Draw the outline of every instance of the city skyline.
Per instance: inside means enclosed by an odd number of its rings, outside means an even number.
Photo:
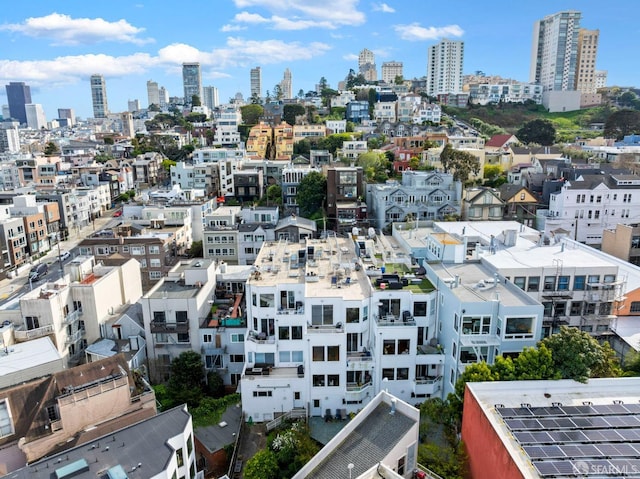
[[[38,1],[5,9],[0,20],[0,37],[7,46],[0,61],[0,80],[4,86],[10,82],[24,82],[32,88],[32,102],[42,104],[48,119],[53,119],[58,108],[73,108],[79,117],[92,116],[89,78],[93,73],[105,76],[111,112],[127,111],[128,100],[137,99],[146,108],[147,81],[151,79],[166,88],[170,96],[182,96],[182,63],[199,62],[202,68],[202,85],[217,87],[222,104],[239,92],[248,100],[250,96],[250,70],[260,65],[263,95],[281,81],[283,73],[288,67],[292,75],[292,92],[313,90],[322,76],[334,89],[350,70],[358,71],[358,53],[366,48],[375,54],[379,78],[381,65],[388,61],[402,62],[405,79],[426,76],[428,48],[445,39],[463,41],[465,46],[464,73],[482,72],[523,81],[528,81],[534,22],[565,9],[582,12],[581,27],[600,31],[597,70],[608,70],[608,85],[635,86],[637,71],[629,59],[633,58],[632,42],[625,41],[637,28],[628,12],[633,3],[624,0],[602,10],[601,3],[590,0],[579,2],[557,1],[552,4],[518,5],[501,0],[485,5],[456,1],[444,7],[426,3],[420,10],[407,0],[365,2],[354,0],[305,1],[227,0],[211,7],[189,0],[169,15],[155,5],[133,4],[117,0],[109,4],[65,5],[54,11],[49,2]],[[0,103],[7,104],[6,92],[0,88]]]

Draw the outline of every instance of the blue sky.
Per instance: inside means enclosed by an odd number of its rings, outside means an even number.
[[[32,87],[32,102],[43,104],[48,119],[57,117],[57,108],[74,108],[78,116],[92,116],[89,80],[90,74],[101,73],[106,77],[109,108],[114,112],[127,110],[127,99],[139,99],[142,107],[147,107],[146,81],[151,79],[168,89],[170,95],[182,96],[181,62],[199,61],[202,65],[204,86],[217,86],[223,103],[238,92],[249,97],[249,69],[261,65],[263,90],[271,90],[281,80],[286,67],[292,71],[293,92],[311,90],[323,75],[334,89],[352,68],[357,71],[357,55],[364,47],[375,52],[379,75],[383,61],[403,61],[405,79],[426,75],[426,53],[428,47],[443,38],[457,39],[465,41],[465,74],[477,71],[528,81],[533,22],[538,19],[561,10],[574,9],[582,12],[582,28],[600,29],[600,45],[596,67],[609,71],[608,85],[638,85],[637,42],[639,27],[635,19],[637,0],[613,0],[609,2],[590,0],[542,0],[534,2],[515,0],[490,0],[483,2],[472,0],[375,0],[152,0],[70,1],[30,0],[11,3],[11,8],[0,9],[0,86],[12,81],[24,81]],[[0,103],[6,104],[5,89],[0,87]]]

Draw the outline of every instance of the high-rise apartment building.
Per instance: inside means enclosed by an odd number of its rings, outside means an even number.
[[[28,128],[35,130],[39,130],[46,127],[47,123],[45,114],[41,104],[26,104],[25,108],[27,119],[27,124]]]
[[[67,120],[67,126],[71,126],[75,125],[76,121],[75,113],[73,109],[69,108],[59,108],[58,111],[58,119],[63,119]]]
[[[153,105],[160,106],[159,84],[156,82],[148,79],[147,83],[148,105],[149,106]]]
[[[22,124],[27,124],[27,118],[25,104],[32,104],[30,87],[23,82],[11,82],[5,86],[8,102],[10,116],[18,121]]]
[[[403,62],[389,61],[391,62],[384,62],[382,65],[382,81],[386,83],[391,84],[395,82],[396,77],[403,77]]]
[[[105,80],[103,75],[93,74],[90,79],[92,102],[94,118],[106,118],[109,112],[107,98],[106,85]]]
[[[457,94],[462,92],[463,78],[464,42],[444,39],[437,44],[430,46],[428,50],[427,73],[427,93],[432,96],[436,96],[442,94]]]
[[[201,101],[203,96],[202,89],[201,72],[200,63],[194,62],[196,63],[183,63],[182,69],[183,75],[184,103],[187,104],[191,104],[194,95],[197,95]]]
[[[206,106],[211,110],[213,110],[219,106],[219,95],[218,88],[211,86],[204,86],[203,89],[203,94],[202,105]]]
[[[262,94],[261,71],[261,67],[255,67],[250,70],[250,89],[251,97],[261,98]]]
[[[159,91],[159,105],[161,109],[165,109],[167,106],[169,102],[169,94],[165,87],[160,87],[158,93]]]
[[[600,88],[603,88],[607,86],[607,78],[608,74],[607,70],[596,70],[595,73],[595,84],[596,90]]]
[[[580,28],[578,35],[576,79],[576,84],[575,89],[586,94],[592,94],[596,93],[596,63],[599,35],[599,30],[590,30]]]
[[[128,100],[128,111],[133,113],[134,112],[140,111],[140,103],[138,99],[133,99],[135,100]]]
[[[280,82],[280,86],[283,99],[289,99],[293,98],[292,85],[292,76],[290,70],[287,68],[284,73],[283,78],[284,79]]]
[[[545,91],[562,91],[575,90],[578,50],[578,38],[580,27],[581,12],[576,11],[563,11],[543,18],[534,24],[533,41],[530,71],[530,82],[542,85]]]
[[[365,48],[359,53],[358,62],[358,72],[363,75],[366,81],[373,82],[377,81],[377,73],[375,61],[375,56],[373,52]]]

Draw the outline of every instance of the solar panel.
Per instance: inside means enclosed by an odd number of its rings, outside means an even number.
[[[497,408],[514,438],[521,446],[540,475],[545,478],[584,477],[590,479],[598,479],[606,477],[634,477],[640,479],[640,404],[629,404],[617,403],[613,404],[542,407],[535,405],[517,408]]]

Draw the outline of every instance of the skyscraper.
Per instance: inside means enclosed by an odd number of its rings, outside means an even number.
[[[147,80],[148,107],[153,104],[159,107],[160,105],[159,87],[157,82],[151,80]]]
[[[197,63],[183,63],[182,71],[183,75],[184,103],[190,105],[192,102],[193,96],[197,95],[201,101],[203,96],[202,91],[202,85],[200,64],[196,62]]]
[[[563,11],[546,17],[534,23],[533,40],[530,71],[530,82],[542,85],[545,91],[562,91],[575,90],[578,49],[578,38],[580,27],[581,12],[576,11]]]
[[[23,82],[11,82],[5,87],[8,101],[10,116],[20,122],[20,124],[27,124],[27,118],[25,106],[27,104],[32,104],[31,97],[30,87]]]
[[[462,41],[455,41],[444,39],[437,44],[430,46],[428,50],[427,73],[427,93],[431,96],[436,96],[440,94],[456,94],[462,92],[463,76],[464,44]]]
[[[105,80],[103,76],[98,74],[93,74],[90,79],[92,99],[92,102],[94,118],[106,118],[109,112],[107,99],[106,86]]]
[[[165,109],[166,108],[168,103],[169,103],[169,96],[168,91],[164,88],[166,87],[160,87],[158,92],[159,94],[159,105],[161,109]]]
[[[384,62],[382,65],[382,81],[390,84],[395,82],[396,77],[403,77],[403,62],[389,61],[391,62]]]
[[[599,30],[590,30],[580,28],[578,35],[578,45],[576,67],[576,84],[575,89],[586,94],[595,94],[597,89],[596,82],[596,61],[599,37]]]
[[[261,98],[262,94],[261,93],[262,89],[261,78],[261,67],[255,67],[250,70],[250,96],[252,97]]]
[[[292,89],[292,76],[290,70],[287,68],[284,73],[283,78],[284,79],[280,82],[280,86],[283,99],[289,99],[293,98]]]
[[[71,126],[75,125],[76,121],[75,114],[74,110],[70,108],[59,108],[58,111],[58,119],[63,119],[67,120],[67,126]]]
[[[27,124],[28,128],[35,130],[39,130],[46,127],[47,123],[45,114],[41,104],[26,104],[25,107],[27,119]]]
[[[363,49],[359,54],[358,61],[358,72],[363,75],[366,81],[374,82],[377,81],[377,73],[375,61],[375,56],[373,52],[367,49]]]
[[[203,95],[202,104],[212,110],[219,106],[219,98],[218,89],[213,86],[204,86],[203,89]]]

